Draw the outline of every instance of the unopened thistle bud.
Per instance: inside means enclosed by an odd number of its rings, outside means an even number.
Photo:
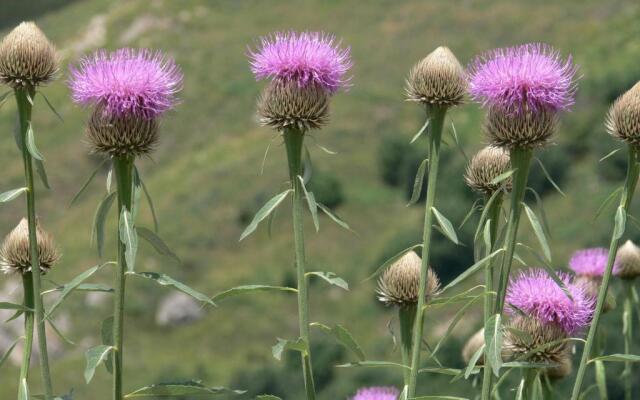
[[[0,249],[0,269],[5,273],[25,273],[31,270],[28,221],[23,218],[16,228],[13,229],[5,238]],[[40,227],[39,223],[37,223],[36,234],[40,267],[41,273],[46,273],[59,260],[60,256],[51,235]]]
[[[543,109],[537,111],[527,110],[517,112],[496,107],[492,107],[489,111],[486,120],[484,129],[489,140],[492,145],[507,148],[528,148],[530,149],[545,146],[556,129],[557,123],[557,117],[555,112]]]
[[[558,364],[557,367],[561,366],[565,359],[570,357],[570,346],[567,341],[564,341],[568,336],[563,327],[558,324],[541,322],[538,318],[521,316],[514,317],[505,331],[504,342],[503,341],[504,354],[509,354],[513,360],[540,363]]]
[[[485,344],[484,335],[484,329],[482,328],[472,336],[471,336],[464,346],[462,350],[462,358],[467,365],[476,352]],[[481,355],[479,359],[477,360],[476,365],[484,365],[484,355]]]
[[[327,123],[329,118],[329,93],[317,84],[309,84],[301,87],[296,81],[273,80],[264,90],[258,101],[258,114],[260,115],[262,124],[280,130],[290,127],[304,132],[311,129],[319,129]]]
[[[58,61],[55,49],[41,30],[32,22],[22,22],[5,37],[0,45],[0,80],[13,88],[32,87],[47,83],[53,79],[58,69]]]
[[[148,155],[155,147],[158,141],[158,122],[154,119],[148,119],[140,115],[131,114],[127,114],[119,116],[108,112],[103,107],[97,107],[94,111],[89,120],[86,132],[87,137],[93,152],[106,154],[110,156],[135,156]]]
[[[451,50],[446,47],[441,46],[432,52],[412,68],[406,82],[406,95],[408,100],[422,103],[428,105],[445,106],[443,107],[459,105],[463,102],[467,91],[467,78],[464,69]]]
[[[631,145],[636,146],[640,145],[640,82],[637,82],[632,88],[617,99],[611,107],[607,116],[606,125],[608,132],[613,136]]]
[[[617,253],[617,264],[614,273],[622,279],[633,279],[640,276],[640,248],[634,244],[631,240],[627,240],[619,249]]]
[[[422,262],[420,257],[414,252],[410,251],[403,256],[384,271],[378,282],[378,287],[377,291],[379,300],[386,305],[396,305],[401,307],[414,305],[418,302],[421,266]],[[427,287],[425,291],[425,299],[429,300],[439,292],[440,284],[438,277],[432,269],[428,267],[427,283]]]
[[[466,170],[465,176],[465,180],[468,186],[475,191],[488,195],[490,195],[504,185],[506,190],[511,190],[511,177],[504,182],[494,183],[494,179],[511,169],[509,153],[502,148],[487,146],[477,153],[471,160]]]

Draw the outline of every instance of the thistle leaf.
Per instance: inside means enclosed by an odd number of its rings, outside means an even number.
[[[446,237],[458,246],[460,243],[457,236],[454,228],[450,221],[434,207],[430,208],[434,214],[439,225],[442,229]]]
[[[503,363],[501,354],[503,339],[503,333],[501,319],[501,314],[494,314],[487,322],[484,332],[486,347],[486,352],[485,363],[491,367],[495,376],[499,377],[499,372]]]
[[[287,195],[293,191],[291,188],[271,198],[259,211],[258,211],[251,222],[244,231],[241,236],[239,240],[241,241],[249,235],[255,231],[259,223],[267,217],[287,196]]]
[[[349,286],[347,282],[343,279],[336,275],[335,273],[331,272],[314,271],[312,272],[307,272],[306,275],[309,276],[316,276],[321,278],[330,284],[337,286],[345,290],[349,290]]]
[[[99,345],[94,347],[87,350],[85,354],[86,362],[86,367],[84,373],[84,377],[87,384],[91,381],[95,373],[97,366],[105,360],[108,355],[114,348],[111,346],[103,345]]]
[[[272,353],[274,358],[280,361],[285,350],[291,350],[299,352],[305,355],[308,353],[308,346],[304,339],[300,338],[294,341],[277,338],[277,344],[272,347]]]
[[[304,180],[301,176],[297,176],[301,184],[307,203],[310,212],[312,216],[312,218],[316,232],[320,231],[319,230],[319,224],[318,215],[317,211],[318,207],[313,193],[307,191]]]
[[[171,287],[200,301],[211,305],[216,306],[212,299],[205,295],[195,290],[183,283],[178,281],[163,273],[149,272],[132,272],[131,270],[128,274],[152,280],[159,284],[159,285]]]
[[[211,396],[226,395],[238,395],[246,393],[246,391],[229,389],[224,387],[208,387],[203,385],[198,381],[186,381],[188,382],[166,383],[160,383],[147,386],[125,395],[124,398],[137,398],[180,397],[199,396],[206,396],[205,399]]]
[[[98,255],[102,257],[104,245],[104,227],[107,215],[116,197],[117,192],[112,192],[107,195],[99,204],[95,214],[92,232],[92,239],[95,238],[95,242],[97,246]]]
[[[0,203],[5,203],[15,199],[23,193],[25,193],[29,190],[25,187],[22,187],[22,188],[10,190],[0,194]]]
[[[293,292],[297,293],[297,289],[289,287],[274,286],[264,285],[245,285],[232,288],[217,294],[210,299],[214,302],[219,302],[227,298],[232,297],[243,294],[248,294],[253,292],[262,291],[276,291]]]
[[[361,347],[353,337],[351,333],[345,328],[341,325],[337,324],[333,327],[329,327],[323,324],[319,323],[312,323],[311,326],[319,327],[321,329],[331,335],[341,344],[355,355],[359,361],[364,361],[366,358],[365,354]]]
[[[535,234],[542,249],[545,257],[548,262],[551,263],[551,253],[549,245],[545,234],[543,228],[534,212],[531,210],[527,204],[523,202],[522,204],[526,214],[530,222]]]
[[[27,129],[26,140],[27,149],[31,156],[35,159],[42,161],[45,161],[43,156],[38,149],[35,143],[35,138],[31,123],[29,123]]]
[[[138,235],[149,243],[159,254],[167,257],[175,261],[176,263],[181,264],[181,260],[165,243],[156,233],[146,228],[142,227],[136,227],[136,231]]]
[[[135,261],[138,245],[137,235],[133,220],[133,215],[124,206],[121,212],[121,216],[119,222],[119,237],[121,242],[125,247],[125,259],[127,271],[131,272],[134,271]]]
[[[415,204],[419,200],[422,190],[424,179],[426,172],[426,168],[428,164],[428,159],[424,159],[419,166],[415,176],[412,194],[410,200],[407,205],[408,206]]]

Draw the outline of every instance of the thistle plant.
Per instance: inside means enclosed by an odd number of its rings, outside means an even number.
[[[601,315],[605,307],[610,279],[613,272],[620,240],[624,233],[625,229],[628,210],[632,200],[640,171],[638,143],[640,145],[640,81],[616,100],[609,110],[605,124],[609,134],[627,144],[628,156],[626,178],[621,192],[619,204],[615,214],[613,231],[610,243],[607,263],[602,278],[602,283],[599,291],[593,320],[587,336],[572,393],[571,400],[577,400],[580,396],[581,388],[592,351]],[[626,399],[631,399],[631,388],[629,383],[625,388],[625,395]]]
[[[27,342],[32,341],[34,320],[38,335],[38,346],[40,357],[40,368],[44,390],[45,400],[51,399],[53,395],[49,366],[45,324],[45,312],[41,292],[41,283],[42,267],[26,268],[26,266],[41,266],[37,234],[36,205],[36,194],[34,182],[34,164],[40,175],[44,176],[43,156],[36,147],[32,118],[34,99],[39,87],[52,81],[58,70],[58,60],[55,49],[41,30],[32,22],[23,22],[8,34],[0,44],[0,81],[12,88],[16,99],[18,111],[18,129],[16,133],[16,142],[22,154],[24,166],[25,187],[14,192],[14,194],[26,193],[26,211],[27,215],[26,226],[22,225],[21,232],[27,232],[28,240],[28,263],[24,260],[22,269],[25,292],[25,303],[31,304],[30,310],[25,312],[25,323]],[[20,396],[28,397],[27,375],[30,357],[31,343],[27,343],[20,379]],[[46,179],[42,179],[47,187]],[[47,257],[45,253],[43,260]]]
[[[634,299],[637,295],[634,296],[634,281],[640,274],[640,248],[628,239],[618,250],[616,262],[613,272],[616,275],[622,280],[623,288],[623,307],[622,322],[625,354],[630,356],[633,340],[633,305]],[[633,383],[632,362],[626,359],[623,376],[624,380],[625,396],[626,400],[633,399],[632,389]],[[605,305],[603,312],[607,309]]]
[[[549,46],[537,44],[529,44],[511,48],[493,50],[479,57],[470,65],[470,93],[472,98],[488,110],[484,129],[490,143],[509,152],[513,179],[501,266],[498,272],[497,298],[494,305],[495,331],[499,331],[509,277],[515,253],[518,230],[532,157],[535,149],[543,147],[549,142],[556,129],[558,112],[571,107],[576,87],[574,81],[576,69],[572,64],[571,59],[562,60],[559,54]],[[546,262],[550,264],[550,254],[545,238],[539,238],[544,245]],[[533,225],[538,222],[531,212],[527,212]],[[491,359],[499,359],[500,350],[495,348],[496,356]],[[495,366],[494,372],[498,373],[499,367]]]
[[[416,307],[418,302],[421,267],[422,263],[420,258],[414,251],[409,251],[385,270],[378,281],[378,300],[388,306],[397,306],[400,325],[401,351],[403,365],[408,365],[410,361],[412,348],[412,333],[416,315]],[[427,287],[424,294],[426,303],[437,294],[440,288],[440,282],[434,271],[429,266],[427,280]],[[410,374],[408,370],[404,368],[404,386],[409,385]]]
[[[113,371],[113,400],[120,400],[124,397],[123,384],[125,284],[128,274],[156,280],[161,284],[173,286],[201,300],[211,302],[208,298],[184,286],[180,286],[171,278],[155,273],[136,272],[134,268],[139,232],[142,237],[156,241],[160,240],[152,231],[136,227],[135,221],[141,189],[146,192],[134,163],[138,158],[150,155],[158,140],[158,118],[175,105],[177,92],[181,89],[182,75],[174,61],[158,51],[126,49],[122,49],[109,53],[103,50],[82,59],[79,66],[71,69],[70,85],[74,101],[79,104],[94,107],[86,128],[86,136],[92,152],[102,155],[111,162],[116,184],[116,192],[109,192],[99,207],[103,219],[115,197],[117,198],[118,221],[117,242],[117,261],[114,280],[114,315],[103,323],[103,330],[109,331],[110,323],[112,336],[101,346],[90,349],[87,353],[87,361],[110,357]],[[103,233],[99,227],[104,225],[104,221],[97,221],[94,231],[98,241],[98,249],[101,254]]]
[[[265,205],[242,235],[241,240],[255,230],[258,223],[277,207],[290,192],[293,196],[292,207],[295,262],[297,275],[298,320],[300,338],[295,342],[303,346],[294,346],[300,351],[306,396],[308,400],[315,399],[315,389],[309,342],[310,331],[308,281],[309,273],[306,268],[303,219],[304,197],[314,218],[314,223],[318,228],[317,207],[328,213],[328,209],[316,203],[314,195],[306,189],[303,177],[303,159],[304,139],[310,131],[322,128],[328,122],[330,97],[348,85],[347,71],[351,68],[350,49],[341,47],[334,37],[323,33],[307,32],[276,33],[261,39],[258,49],[249,53],[251,69],[257,80],[268,79],[268,83],[258,100],[258,113],[262,124],[276,130],[283,139],[287,154],[290,188],[275,197]],[[284,341],[281,347],[291,347],[289,342]]]
[[[486,230],[484,237],[485,252],[484,257],[488,257],[484,267],[484,281],[485,285],[484,302],[484,328],[472,337],[470,341],[463,351],[463,357],[468,364],[477,350],[484,344],[484,332],[488,330],[493,310],[494,283],[495,279],[491,255],[494,249],[497,238],[504,193],[511,190],[511,178],[508,174],[511,168],[509,154],[503,148],[488,146],[479,151],[471,160],[466,170],[465,181],[470,188],[484,196],[484,209],[476,231],[476,243],[480,243],[479,236],[480,232]],[[492,373],[490,368],[484,368],[483,375],[483,386],[482,399],[488,399],[490,395]],[[481,246],[476,244],[476,249]],[[481,257],[476,253],[476,258]],[[504,180],[499,180],[506,176]]]
[[[399,392],[396,388],[392,387],[368,387],[359,389],[355,395],[350,400],[397,400],[398,398]]]
[[[608,257],[608,250],[604,248],[588,248],[574,252],[569,261],[569,267],[576,275],[575,281],[584,287],[588,296],[593,298],[597,298],[599,289],[602,282],[602,277],[605,271]],[[606,299],[603,309],[603,313],[611,311],[615,306],[615,300],[613,296],[609,294]]]
[[[577,283],[568,274],[560,273],[556,276],[562,281],[563,288],[543,269],[530,269],[522,272],[510,282],[506,297],[506,311],[512,319],[506,330],[503,353],[516,361],[527,361],[543,365],[538,369],[530,369],[525,372],[520,389],[526,399],[543,398],[541,393],[537,393],[542,386],[536,382],[543,374],[552,379],[564,378],[571,373],[571,341],[588,325],[593,314],[594,298],[589,296],[583,284]]]
[[[430,287],[428,275],[432,232],[435,216],[441,225],[451,225],[443,222],[445,217],[435,209],[436,194],[441,142],[445,115],[448,109],[463,102],[467,87],[466,76],[463,68],[452,52],[447,47],[439,47],[418,63],[412,68],[406,82],[406,95],[408,100],[418,103],[424,107],[427,115],[427,121],[414,139],[421,135],[429,128],[428,137],[428,181],[425,210],[422,250],[422,259],[414,324],[411,351],[409,381],[402,393],[405,398],[415,398],[418,373],[420,367],[421,347],[424,325],[424,310],[427,288]],[[424,175],[424,168],[417,173]],[[424,177],[419,175],[417,181]],[[427,163],[426,159],[423,164]]]

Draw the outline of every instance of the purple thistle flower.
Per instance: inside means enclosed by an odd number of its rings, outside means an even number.
[[[514,47],[493,50],[476,58],[469,68],[471,77],[469,90],[472,98],[484,106],[493,106],[518,112],[528,109],[534,111],[544,109],[555,111],[562,109],[568,109],[574,102],[574,96],[577,88],[574,79],[577,69],[573,64],[570,56],[564,61],[557,51],[548,45],[542,44],[526,44]]]
[[[152,119],[172,108],[176,102],[176,93],[181,90],[183,76],[179,68],[172,59],[166,56],[162,52],[145,49],[137,49],[123,48],[110,53],[104,50],[99,50],[91,56],[84,57],[77,68],[71,67],[69,84],[74,102],[84,105],[103,105],[106,112],[110,113],[119,117],[130,115],[141,116],[148,119]]]
[[[605,248],[588,248],[574,252],[569,261],[569,267],[578,275],[583,275],[595,277],[601,277],[604,273],[607,264],[609,251]]]
[[[399,392],[396,388],[392,387],[370,387],[359,389],[355,396],[351,400],[398,400]]]
[[[589,324],[593,313],[594,305],[594,299],[587,295],[583,286],[573,283],[571,276],[565,273],[558,273],[558,277],[565,285],[572,298],[571,300],[558,284],[543,269],[530,269],[520,273],[518,277],[511,280],[507,291],[506,300],[510,306],[506,311],[513,315],[518,315],[520,311],[536,318],[545,324],[557,324],[569,335],[576,333]]]
[[[348,85],[349,79],[344,76],[352,66],[349,48],[340,48],[340,43],[332,35],[316,32],[278,32],[261,38],[259,48],[255,51],[249,49],[249,54],[251,69],[257,80],[266,79],[280,79],[290,81],[295,81],[301,86],[312,84],[318,84],[331,94]]]

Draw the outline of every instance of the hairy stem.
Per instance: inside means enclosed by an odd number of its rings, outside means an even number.
[[[581,389],[586,371],[586,369],[595,341],[601,314],[605,303],[610,280],[612,273],[621,235],[616,235],[615,228],[614,233],[611,238],[607,264],[599,291],[596,306],[593,317],[584,347],[572,393],[571,400],[579,400]],[[634,193],[637,182],[640,169],[638,162],[638,150],[632,146],[628,146],[628,159],[627,172],[619,207],[621,207],[626,215]]]
[[[112,361],[113,371],[113,400],[123,400],[123,361],[124,349],[123,345],[124,333],[124,315],[126,271],[127,269],[125,255],[126,248],[120,237],[119,228],[123,208],[130,212],[132,209],[132,190],[133,168],[133,158],[125,156],[115,157],[113,163],[117,186],[118,210],[117,244],[118,248],[117,257],[117,262],[114,285],[115,294],[114,292],[113,353]]]
[[[527,149],[513,148],[510,153],[511,164],[514,171],[509,213],[505,238],[505,252],[503,256],[503,260],[498,278],[497,298],[494,310],[494,313],[502,314],[510,272],[512,266],[517,240],[517,235],[524,197],[526,189],[531,159],[533,150]]]
[[[25,338],[23,352],[23,358],[20,370],[20,380],[18,398],[19,400],[24,398],[24,395],[21,393],[22,389],[22,382],[28,380],[29,369],[33,343],[34,319],[34,315],[33,311],[24,311],[24,334]],[[33,293],[32,272],[28,272],[22,275],[23,282],[24,298],[24,306],[32,310],[34,306],[33,301],[34,298]]]
[[[398,308],[400,327],[400,336],[402,360],[403,365],[409,365],[411,361],[412,337],[412,331],[416,313],[416,308],[415,304],[410,306],[402,306]],[[410,378],[410,371],[404,367],[403,371],[404,377],[404,385],[408,386]]]
[[[623,281],[625,292],[623,312],[623,330],[625,354],[630,355],[631,353],[631,345],[633,340],[632,333],[633,314],[632,301],[632,284],[630,280],[625,280]],[[632,400],[633,397],[632,392],[633,383],[632,368],[632,363],[628,361],[625,361],[624,366],[624,378],[625,400]]]
[[[27,136],[31,123],[32,103],[35,92],[31,87],[27,88],[16,89],[15,93],[18,107],[23,160],[24,164],[25,183],[27,188],[26,199],[29,239],[29,252],[31,269],[33,292],[32,292],[39,352],[41,376],[44,388],[44,400],[52,400],[53,392],[49,366],[44,307],[41,292],[41,274],[37,242],[36,213],[36,204],[32,157],[27,147]]]
[[[284,130],[284,140],[286,148],[291,186],[294,191],[292,205],[294,240],[296,269],[297,267],[298,311],[300,337],[307,343],[308,351],[302,354],[302,364],[307,400],[315,400],[315,388],[312,370],[309,334],[309,326],[308,283],[306,275],[303,215],[303,193],[302,184],[297,177],[302,175],[302,151],[304,136],[303,132],[292,128]]]
[[[434,106],[427,109],[430,118],[429,147],[429,171],[428,176],[423,235],[422,263],[421,267],[419,293],[413,332],[413,337],[411,355],[411,368],[407,393],[407,398],[411,398],[415,397],[418,373],[420,365],[421,345],[423,334],[424,316],[423,311],[425,300],[425,295],[427,284],[428,270],[433,220],[433,213],[432,209],[435,203],[439,163],[440,151],[443,123],[447,108]]]
[[[498,193],[491,204],[488,204],[491,196],[487,196],[486,203],[490,208],[487,215],[490,222],[490,248],[485,249],[486,257],[493,251],[497,238],[500,215],[502,208],[502,193]],[[493,283],[494,279],[493,266],[493,262],[488,262],[485,267],[485,286],[484,309],[484,320],[485,330],[487,323],[493,314]],[[492,373],[491,368],[487,367],[485,362],[485,368],[483,368],[482,400],[490,400],[492,381]]]

